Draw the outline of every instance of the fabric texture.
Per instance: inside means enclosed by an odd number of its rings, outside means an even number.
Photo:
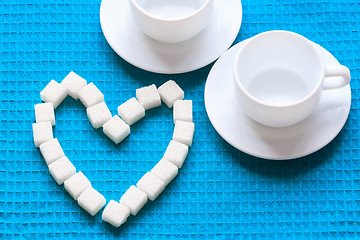
[[[359,152],[360,48],[360,4],[358,0],[284,0],[243,0],[243,23],[234,44],[264,31],[279,29],[294,31],[320,44],[351,70],[352,107],[348,120],[339,135],[324,148],[306,157],[290,161],[267,161],[250,156],[232,147],[218,135],[208,119],[204,104],[204,88],[207,76],[213,64],[189,73],[172,75],[151,73],[132,66],[117,55],[108,44],[101,30],[99,18],[100,0],[1,0],[0,5],[0,189],[0,239],[228,239],[360,239],[360,156]],[[60,81],[73,70],[89,82],[93,82],[105,94],[105,101],[113,115],[117,113],[117,106],[134,96],[136,88],[154,84],[158,87],[169,79],[174,79],[185,92],[185,99],[193,100],[193,117],[195,124],[194,140],[188,156],[178,175],[154,202],[149,201],[136,216],[130,216],[125,224],[117,229],[101,221],[101,211],[93,218],[80,207],[65,190],[54,181],[40,152],[34,145],[31,124],[35,121],[34,105],[41,102],[39,93],[51,79]],[[112,199],[118,201],[124,192],[135,183],[161,159],[172,136],[173,128],[172,110],[163,103],[161,107],[146,111],[146,117],[131,126],[131,135],[117,146],[105,136],[101,129],[93,130],[81,102],[68,97],[55,111],[56,121],[53,134],[59,141],[66,155],[76,167],[86,175],[95,189],[104,195],[108,202]]]

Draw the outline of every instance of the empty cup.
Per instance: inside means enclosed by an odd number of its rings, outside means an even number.
[[[164,42],[173,43],[185,41],[193,37],[206,27],[212,14],[213,6],[213,0],[130,0],[130,8],[133,20],[144,33],[157,40]]]
[[[343,87],[349,83],[350,79],[350,72],[348,68],[342,65],[332,66],[326,66],[323,61],[322,58],[312,42],[299,34],[287,31],[268,31],[255,36],[247,41],[237,54],[234,65],[235,96],[244,111],[249,117],[262,124],[274,127],[285,127],[296,123],[308,117],[315,109],[320,99],[323,90],[326,90]]]

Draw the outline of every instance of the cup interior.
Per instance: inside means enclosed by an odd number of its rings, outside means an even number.
[[[154,18],[162,20],[176,20],[186,18],[192,16],[209,2],[209,0],[133,0],[142,11],[146,14]]]
[[[249,40],[240,51],[236,60],[234,72],[237,76],[238,84],[247,95],[254,100],[266,105],[277,106],[287,106],[295,104],[305,99],[320,87],[322,83],[322,64],[320,56],[309,40],[295,33],[284,31],[273,31],[260,34]]]

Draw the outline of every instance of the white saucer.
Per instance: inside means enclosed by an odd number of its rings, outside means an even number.
[[[340,89],[324,91],[319,104],[313,114],[301,122],[289,127],[281,128],[273,128],[262,125],[254,121],[245,115],[240,107],[235,101],[232,94],[233,84],[233,73],[232,69],[235,56],[238,49],[242,47],[244,41],[234,46],[223,55],[214,65],[208,76],[205,88],[205,104],[207,113],[211,122],[218,133],[229,143],[236,148],[244,152],[257,157],[268,159],[280,160],[298,158],[313,153],[326,145],[335,138],[344,125],[349,114],[351,102],[351,90],[349,85]],[[334,56],[322,47],[314,43],[318,48],[322,55],[326,64],[331,65],[340,65]]]
[[[240,0],[214,0],[214,13],[208,26],[201,32],[193,38],[184,42],[173,44],[168,44],[157,41],[145,35],[137,26],[133,21],[129,13],[128,0],[103,0],[101,4],[100,13],[101,26],[106,39],[116,53],[128,62],[138,67],[152,72],[163,73],[182,73],[198,69],[214,61],[226,51],[231,45],[235,39],[239,31],[242,18],[242,6]]]

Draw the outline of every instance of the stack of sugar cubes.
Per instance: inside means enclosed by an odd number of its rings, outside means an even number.
[[[189,147],[191,146],[194,133],[194,124],[192,120],[192,100],[184,100],[184,92],[172,79],[157,88],[155,84],[145,87],[136,90],[136,98],[132,98],[122,104],[118,108],[118,115],[112,116],[110,111],[104,101],[104,96],[98,88],[92,83],[87,84],[86,80],[71,71],[60,84],[53,80],[40,92],[41,98],[45,103],[35,104],[35,113],[36,121],[33,125],[33,130],[35,146],[40,148],[40,152],[48,165],[50,173],[59,185],[64,183],[65,188],[81,207],[93,216],[106,204],[105,198],[93,188],[86,176],[80,171],[76,173],[76,169],[71,162],[65,155],[57,139],[53,137],[52,127],[55,123],[54,109],[69,95],[75,99],[79,99],[86,108],[87,114],[91,124],[95,129],[102,127],[104,134],[117,144],[127,137],[130,133],[130,126],[145,116],[145,111],[160,106],[162,100],[169,108],[173,107],[173,118],[175,126],[172,139],[169,144],[162,159],[148,172],[139,180],[136,186],[132,186],[124,193],[119,202],[111,200],[104,210],[102,216],[103,220],[117,227],[124,223],[130,214],[135,215],[146,203],[148,199],[154,201],[170,182],[178,173],[178,168],[181,168],[188,154]]]

